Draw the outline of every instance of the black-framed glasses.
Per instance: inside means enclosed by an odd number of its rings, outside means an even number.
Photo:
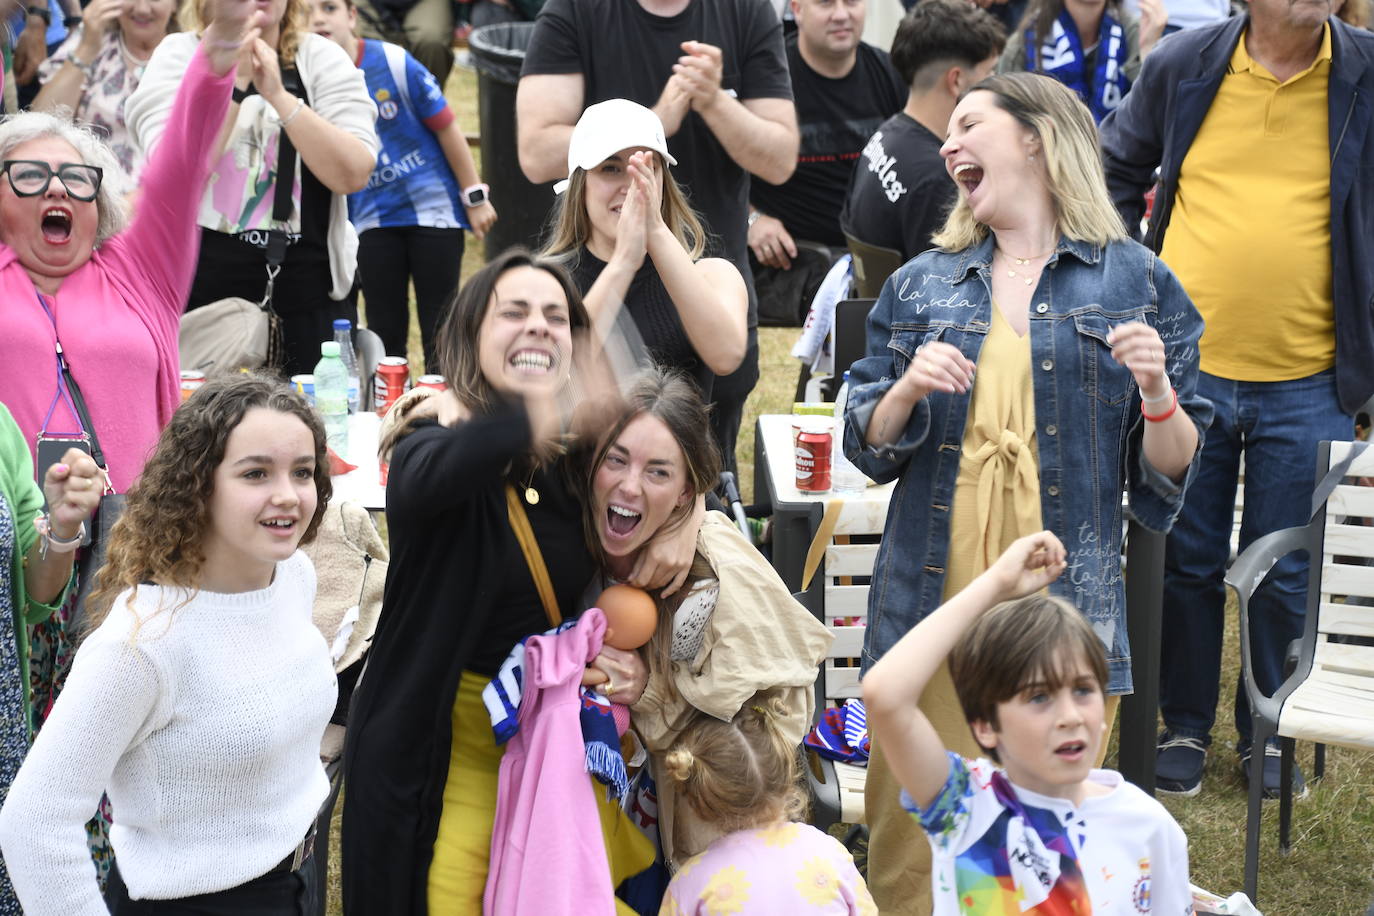
[[[75,200],[90,201],[96,199],[103,177],[103,171],[100,167],[79,163],[62,163],[54,170],[47,162],[32,160],[5,160],[0,167],[0,171],[7,175],[12,190],[20,197],[36,196],[46,191],[55,173],[68,195]]]

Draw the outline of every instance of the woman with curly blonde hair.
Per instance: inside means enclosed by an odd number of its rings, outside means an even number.
[[[806,810],[797,745],[779,728],[790,712],[780,698],[763,693],[755,696],[728,722],[700,712],[665,757],[665,777],[676,784],[679,795],[703,821],[716,827],[723,835],[682,866],[668,888],[661,913],[744,912],[877,914],[877,909],[848,851],[836,839],[800,820]]]
[[[207,383],[172,416],[117,522],[93,602],[105,607],[77,654],[69,680],[0,810],[0,846],[19,900],[30,913],[144,913],[156,901],[160,913],[312,914],[314,822],[330,787],[317,753],[338,692],[329,651],[311,621],[316,573],[298,546],[313,538],[331,492],[322,423],[301,396],[273,379],[235,374]],[[119,815],[110,835],[117,858],[103,902],[86,847],[83,825],[104,789]]]
[[[320,355],[319,342],[333,339],[333,319],[356,319],[356,307],[350,298],[356,265],[357,237],[348,223],[346,195],[364,188],[373,170],[380,144],[373,125],[378,114],[362,73],[336,43],[309,31],[307,0],[269,0],[260,4],[268,17],[259,37],[241,47],[233,101],[220,134],[220,147],[212,155],[212,178],[202,194],[198,222],[202,229],[198,264],[188,303],[189,310],[235,295],[259,303],[267,293],[281,318],[286,374],[309,372]],[[187,31],[165,37],[153,54],[137,90],[129,98],[124,112],[130,136],[145,154],[162,142],[173,97],[187,63],[201,42],[212,0],[186,0],[178,17]],[[279,274],[268,267],[275,260]]]

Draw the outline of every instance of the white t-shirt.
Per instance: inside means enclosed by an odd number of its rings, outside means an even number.
[[[1078,806],[1065,799],[1041,795],[1012,784],[1003,771],[986,759],[967,761],[951,751],[949,776],[939,795],[923,813],[903,791],[901,802],[924,827],[933,849],[932,888],[935,916],[966,913],[1070,914],[1091,912],[1096,916],[1149,913],[1182,916],[1193,913],[1188,871],[1186,837],[1165,807],[1113,771],[1093,769],[1087,779],[1110,790],[1106,795],[1089,796]]]
[[[0,815],[0,845],[15,890],[27,913],[66,916],[108,916],[87,846],[84,825],[107,790],[115,814],[110,838],[125,882],[133,899],[173,899],[232,888],[271,870],[302,840],[330,789],[319,756],[320,741],[336,703],[337,687],[328,645],[310,620],[316,582],[310,561],[300,551],[276,566],[273,583],[263,590],[223,595],[146,585],[118,597],[109,616],[81,645],[61,695],[15,780]]]

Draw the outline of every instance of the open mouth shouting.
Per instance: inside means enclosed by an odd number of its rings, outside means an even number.
[[[971,163],[960,163],[953,168],[953,178],[964,190],[967,196],[971,196],[983,181],[984,173],[982,168]]]
[[[43,211],[41,222],[41,229],[44,240],[50,244],[64,244],[70,240],[72,232],[73,220],[71,212],[65,208],[53,206]]]
[[[622,539],[630,537],[638,527],[642,519],[642,513],[618,504],[609,503],[606,512],[608,533],[615,538]]]

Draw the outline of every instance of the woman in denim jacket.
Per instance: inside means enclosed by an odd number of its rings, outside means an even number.
[[[985,569],[1014,539],[1044,528],[1054,531],[1068,549],[1068,570],[1050,590],[1074,603],[1089,619],[1109,653],[1109,715],[1113,717],[1116,696],[1131,690],[1121,558],[1123,488],[1134,517],[1151,529],[1167,531],[1176,515],[1212,411],[1195,393],[1201,318],[1171,271],[1147,249],[1131,241],[1106,191],[1093,119],[1071,91],[1045,76],[1019,72],[984,79],[957,105],[942,153],[960,194],[936,245],[889,277],[868,320],[867,355],[851,368],[844,451],[873,479],[898,480],[873,578],[863,660],[865,670],[923,617]],[[916,823],[898,805],[898,788],[884,764],[878,735],[866,795],[871,838],[870,885],[883,914],[929,912],[929,848]],[[946,673],[925,694],[921,705],[950,749],[970,758],[978,756]]]

